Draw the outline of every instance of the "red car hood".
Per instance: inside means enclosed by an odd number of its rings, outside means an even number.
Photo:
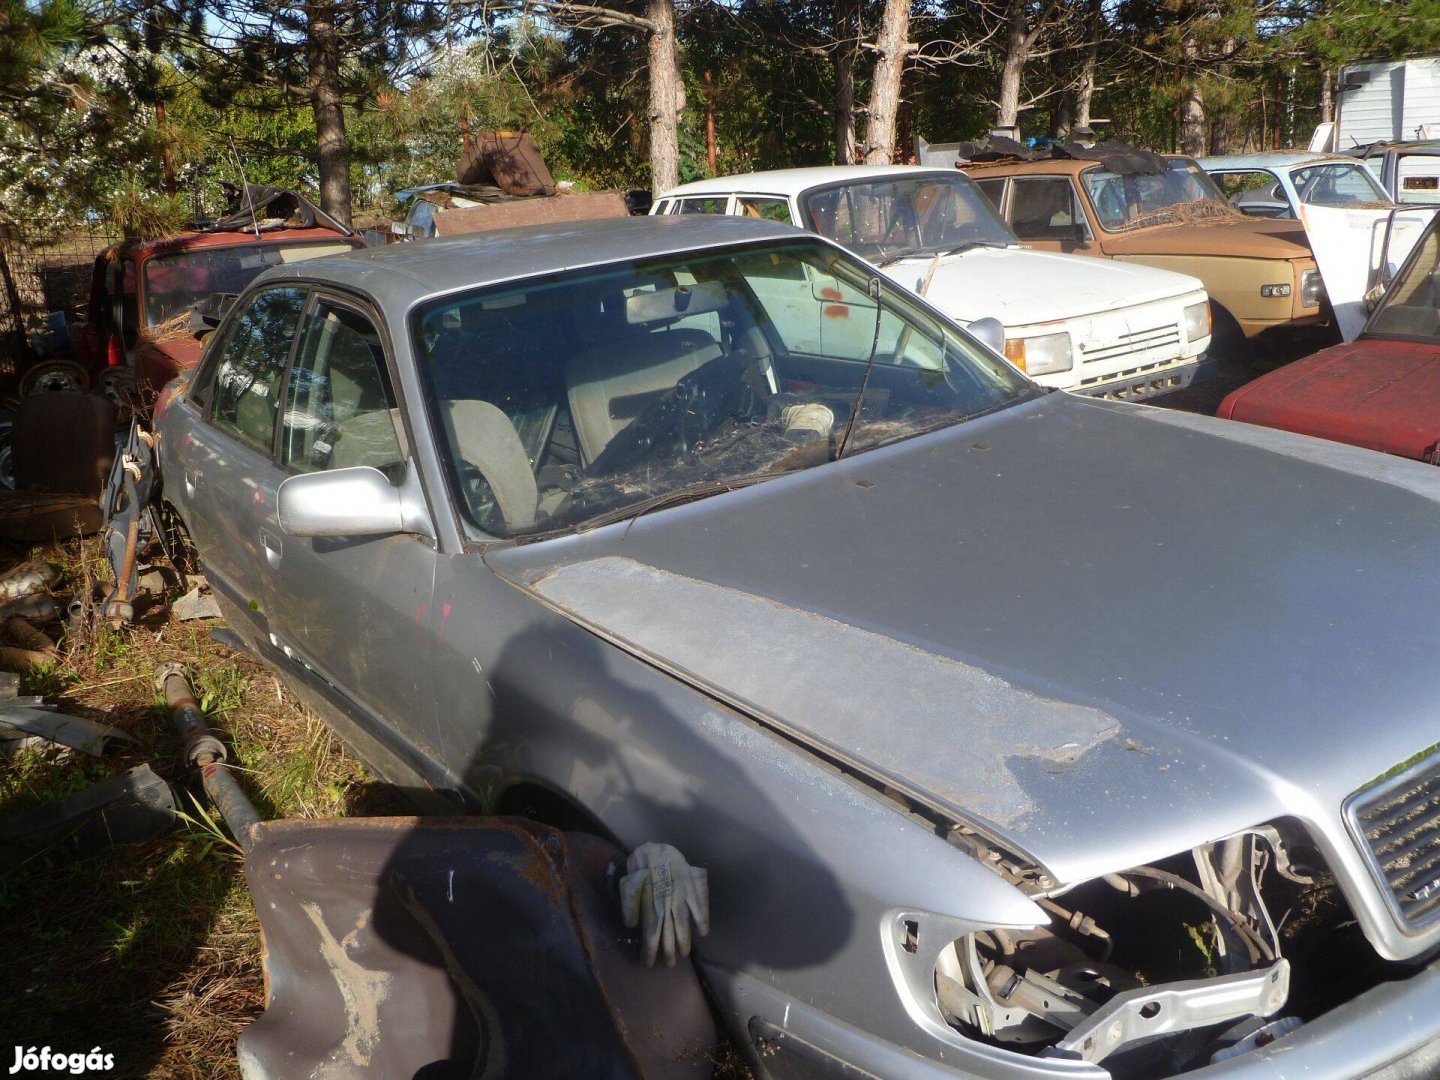
[[[157,395],[168,382],[181,372],[195,366],[199,361],[202,350],[202,342],[189,333],[181,337],[144,343],[137,349],[136,358],[137,381],[140,387]]]
[[[1440,343],[1390,341],[1361,338],[1284,366],[1231,393],[1221,404],[1217,416],[1324,438],[1407,457],[1424,460],[1440,441]]]

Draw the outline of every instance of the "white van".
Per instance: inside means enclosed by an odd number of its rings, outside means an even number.
[[[903,166],[837,166],[754,173],[695,182],[671,190],[655,201],[652,215],[703,213],[761,217],[797,225],[833,239],[869,261],[890,278],[919,294],[964,325],[992,316],[1005,326],[1004,356],[1042,384],[1092,395],[1131,400],[1154,396],[1185,387],[1213,374],[1204,356],[1210,340],[1209,299],[1200,281],[1190,276],[1131,263],[1031,250],[1023,245],[970,179],[956,170]],[[835,318],[816,333],[862,334],[870,331],[863,318]],[[824,282],[791,283],[791,287],[824,289]]]

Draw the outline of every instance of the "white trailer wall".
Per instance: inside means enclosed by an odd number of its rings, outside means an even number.
[[[1341,75],[1336,150],[1378,141],[1400,141],[1426,137],[1425,125],[1434,125],[1433,137],[1440,137],[1440,58],[1376,62],[1351,65]]]

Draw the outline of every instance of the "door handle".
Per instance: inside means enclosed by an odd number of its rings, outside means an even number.
[[[280,564],[283,551],[283,547],[279,538],[274,536],[266,529],[261,529],[259,535],[261,544],[265,552],[267,562],[272,569],[278,569]]]

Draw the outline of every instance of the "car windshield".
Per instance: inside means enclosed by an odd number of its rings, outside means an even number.
[[[1377,204],[1388,207],[1392,203],[1383,189],[1364,167],[1346,163],[1328,163],[1297,168],[1290,172],[1291,179],[1302,203],[1324,206],[1338,207]]]
[[[1432,226],[1424,236],[1412,258],[1386,289],[1382,303],[1365,329],[1366,336],[1396,336],[1410,338],[1440,339],[1440,232]]]
[[[850,183],[811,192],[802,199],[802,209],[814,231],[839,243],[872,262],[881,263],[909,255],[934,255],[976,245],[1011,245],[1019,240],[972,181],[963,175],[924,173],[914,176],[887,176],[876,180]]]
[[[1169,158],[1167,172],[1156,175],[1121,175],[1102,168],[1085,169],[1081,178],[1102,227],[1107,231],[1114,232],[1162,224],[1188,222],[1213,216],[1230,216],[1236,213],[1210,178],[1194,162],[1184,158]]]
[[[187,313],[191,305],[213,293],[237,294],[244,291],[251,280],[270,267],[351,251],[352,244],[338,240],[299,243],[259,243],[191,249],[152,257],[144,263],[145,292],[144,297],[146,325],[152,328]]]
[[[421,306],[413,320],[414,345],[463,516],[472,539],[522,537],[596,525],[780,475],[977,416],[1043,392],[992,353],[850,257],[816,240],[792,240],[651,258],[447,297]]]

